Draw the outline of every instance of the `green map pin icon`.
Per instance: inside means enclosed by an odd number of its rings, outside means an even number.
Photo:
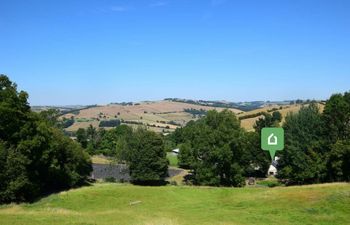
[[[269,151],[270,155],[272,160],[274,160],[275,155],[276,151],[285,149],[284,148],[284,132],[283,128],[263,128],[261,131],[261,148],[266,151]]]

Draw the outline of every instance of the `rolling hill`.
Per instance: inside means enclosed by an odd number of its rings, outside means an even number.
[[[70,127],[66,129],[69,131],[74,131],[81,127],[86,128],[91,124],[96,127],[98,126],[100,120],[120,119],[125,123],[133,124],[134,123],[141,123],[150,127],[154,130],[159,131],[165,130],[170,131],[176,129],[177,127],[185,125],[190,120],[196,119],[196,116],[185,110],[190,109],[197,111],[206,111],[215,109],[219,111],[226,109],[221,107],[202,106],[201,105],[169,101],[163,100],[165,101],[143,102],[131,105],[111,104],[103,106],[98,106],[80,110],[77,115],[69,113],[62,116],[62,118],[69,118],[74,117],[75,123]],[[237,114],[244,112],[238,109],[230,108],[229,110]]]
[[[122,121],[120,122],[133,126],[138,126],[143,125],[157,132],[170,132],[184,125],[191,120],[196,120],[207,111],[214,109],[220,111],[226,108],[205,105],[201,102],[199,103],[195,102],[193,103],[169,100],[163,100],[161,101],[149,101],[132,104],[134,103],[122,104],[112,104],[101,106],[91,106],[78,110],[73,113],[66,113],[61,116],[61,118],[74,118],[74,124],[66,129],[68,131],[75,131],[80,128],[87,128],[90,124],[95,127],[99,126],[100,121],[105,120],[112,120],[117,119]],[[234,108],[228,108],[239,117],[243,117],[241,121],[242,127],[249,131],[253,130],[253,126],[256,120],[262,116],[256,114],[260,112],[266,112],[279,111],[284,118],[288,112],[296,112],[301,108],[302,104],[286,104],[271,103],[263,105],[259,102],[258,108],[248,111],[244,111]],[[323,110],[323,105],[319,104],[321,110]],[[216,105],[224,105],[221,102]],[[249,118],[243,118],[247,115]]]
[[[0,207],[0,225],[20,225],[24,224],[33,225],[49,224],[54,225],[105,225],[109,224],[122,225],[134,224],[155,225],[191,225],[195,224],[210,225],[218,224],[223,225],[238,224],[242,225],[249,224],[279,224],[283,225],[296,224],[322,224],[343,225],[350,223],[350,185],[345,183],[337,183],[288,187],[266,188],[225,188],[178,186],[146,187],[121,184],[111,184],[105,183],[54,194],[32,204],[20,204],[4,205]]]

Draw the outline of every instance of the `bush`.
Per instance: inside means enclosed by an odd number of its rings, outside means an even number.
[[[258,181],[257,184],[259,185],[266,186],[271,188],[274,187],[280,186],[284,185],[277,180],[264,180],[262,181]]]
[[[105,120],[101,121],[100,120],[99,127],[116,127],[120,125],[121,124],[120,120],[116,119],[112,119],[114,120]]]
[[[74,124],[75,120],[73,119],[64,119],[62,122],[62,124],[63,128],[67,128]]]
[[[115,183],[116,181],[117,180],[113,177],[107,177],[103,180],[106,182],[111,183]]]

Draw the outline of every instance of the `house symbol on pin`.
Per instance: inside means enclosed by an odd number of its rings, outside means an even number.
[[[268,137],[268,145],[277,145],[277,136],[275,136],[272,132]]]

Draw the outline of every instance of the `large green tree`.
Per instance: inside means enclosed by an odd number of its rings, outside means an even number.
[[[333,94],[330,98],[326,103],[323,113],[323,119],[325,123],[325,132],[326,138],[331,143],[335,143],[337,140],[342,139],[340,140],[350,139],[350,92],[346,92],[344,95],[340,94]]]
[[[302,107],[299,112],[287,114],[283,127],[285,132],[285,149],[279,153],[280,158],[278,162],[278,177],[285,180],[290,184],[299,184],[312,183],[324,181],[326,175],[323,146],[322,132],[323,124],[318,106],[315,104],[311,104],[308,106]]]
[[[86,149],[88,142],[88,138],[86,132],[87,131],[83,128],[79,128],[76,132],[77,143],[78,141],[84,149],[85,147]]]
[[[327,162],[327,177],[328,181],[349,181],[350,167],[349,147],[350,139],[350,92],[346,92],[343,94],[333,94],[330,98],[326,103],[322,117],[324,123],[324,127],[323,136],[325,141],[324,148],[327,152],[326,158]]]
[[[133,134],[127,139],[127,143],[124,155],[128,165],[129,165],[130,175],[133,183],[150,185],[157,184],[162,184],[167,176],[168,162],[166,158],[166,154],[162,137],[157,133],[140,128],[133,132]]]
[[[76,186],[83,184],[86,180],[91,171],[91,163],[89,157],[80,146],[64,135],[62,131],[53,124],[53,121],[46,118],[41,114],[31,112],[27,99],[28,95],[24,92],[18,92],[16,85],[11,82],[6,76],[0,74],[0,180],[0,202],[8,202],[31,201],[43,194]]]
[[[117,158],[118,161],[122,161],[126,158],[123,154],[127,153],[123,150],[127,148],[126,144],[126,139],[132,136],[133,132],[132,128],[126,125],[121,125],[117,127],[107,131],[101,136],[101,140],[98,146],[99,151],[104,154],[109,156],[113,156]]]
[[[327,161],[328,175],[329,181],[350,181],[350,140],[339,140],[334,144],[332,145],[331,150],[327,155]]]
[[[245,153],[243,147],[245,138],[244,131],[240,126],[240,122],[230,110],[225,110],[221,112],[213,111],[209,111],[206,116],[194,122],[189,123],[188,125],[175,133],[177,141],[184,143],[180,147],[179,164],[188,167],[193,171],[192,183],[203,185],[243,186],[244,182],[245,165],[250,163],[244,161],[244,157]]]
[[[260,134],[262,128],[267,127],[278,127],[282,119],[282,116],[280,112],[276,111],[272,113],[272,116],[270,113],[264,112],[262,113],[262,117],[261,117],[255,122],[254,127],[255,131]]]

